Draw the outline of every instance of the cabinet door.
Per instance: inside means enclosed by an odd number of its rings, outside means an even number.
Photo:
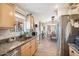
[[[38,43],[35,39],[35,48],[37,51],[38,47]]]
[[[14,17],[15,9],[15,5],[13,4],[0,4],[0,9],[1,7],[0,14],[1,12],[0,17],[1,17],[0,20],[0,27],[3,27],[1,28],[6,27],[14,27],[15,21],[15,15]]]
[[[30,47],[31,49],[30,42],[27,43],[21,47],[21,56],[30,56],[31,54]]]
[[[30,16],[30,28],[33,29],[34,24],[34,20],[33,16]]]
[[[35,53],[36,49],[35,39],[34,38],[31,42],[31,55],[33,55]]]
[[[28,15],[27,18],[27,20],[29,24],[29,28],[32,29],[33,29],[34,23],[34,17],[30,15]]]
[[[21,56],[30,56],[31,55],[30,52],[30,47],[26,47],[25,49],[21,51]]]

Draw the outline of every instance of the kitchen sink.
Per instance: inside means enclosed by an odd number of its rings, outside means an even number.
[[[19,36],[17,40],[22,41],[32,38],[33,37],[29,37],[21,36],[20,37]]]

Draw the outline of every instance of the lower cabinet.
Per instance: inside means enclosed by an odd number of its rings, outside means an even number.
[[[35,53],[36,49],[36,43],[34,38],[31,42],[31,55],[33,55]]]
[[[27,43],[22,46],[21,47],[21,56],[30,56],[34,55],[34,54],[36,50],[36,41],[37,40],[33,39],[31,41]]]
[[[28,43],[27,43],[21,47],[21,56],[30,56],[31,54],[30,50],[31,46],[29,41]]]

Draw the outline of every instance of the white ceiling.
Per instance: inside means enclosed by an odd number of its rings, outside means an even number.
[[[57,5],[60,6],[58,5],[62,5],[64,4],[51,3],[18,3],[17,5],[22,8],[22,9],[27,10],[33,14],[40,16],[40,19],[45,20],[47,19],[47,21],[50,17],[50,20],[52,16],[56,14],[55,11],[57,7]]]

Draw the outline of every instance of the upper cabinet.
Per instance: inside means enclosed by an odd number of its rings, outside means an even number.
[[[28,24],[27,25],[29,29],[34,29],[34,17],[30,14],[28,15],[27,16],[27,20]]]
[[[30,16],[30,28],[33,29],[34,27],[33,28],[34,24],[34,20],[33,16]]]
[[[14,17],[15,11],[15,5],[14,4],[10,4],[4,3],[6,4],[2,3],[0,5],[0,28],[13,28],[15,25],[15,15]]]

